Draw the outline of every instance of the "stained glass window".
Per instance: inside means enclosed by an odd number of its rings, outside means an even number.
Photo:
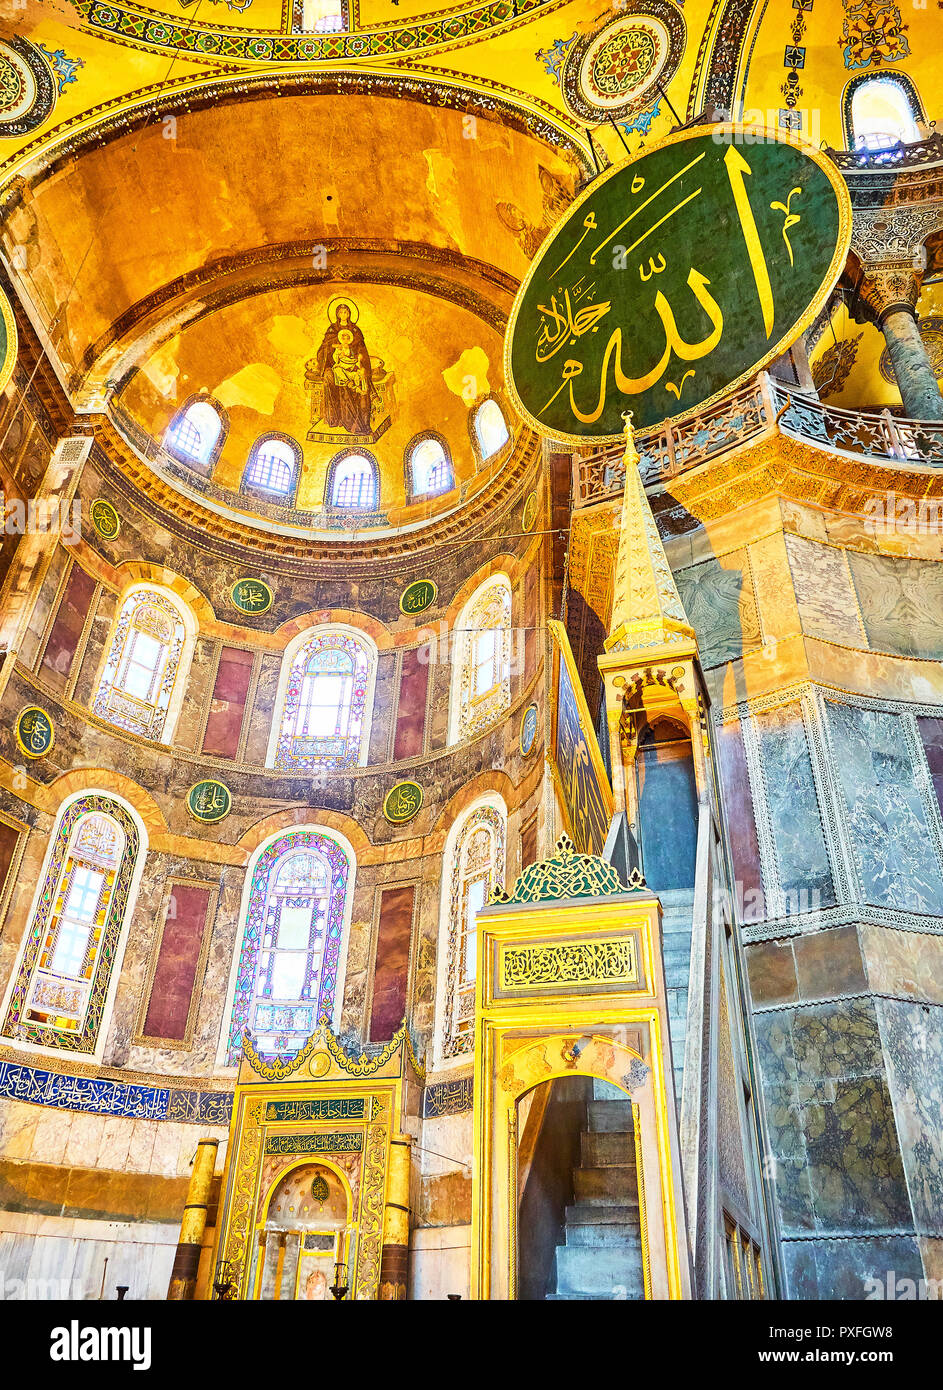
[[[378,505],[378,476],[375,463],[365,455],[351,454],[338,461],[333,467],[330,490],[330,504],[338,508],[365,510],[375,510]]]
[[[176,454],[195,462],[206,464],[210,462],[222,429],[222,421],[214,407],[205,401],[194,401],[183,410],[171,424],[164,436],[165,446]]]
[[[237,1063],[245,1028],[252,1032],[257,1050],[264,1056],[283,1056],[297,1052],[321,1021],[332,1022],[350,869],[346,852],[332,837],[319,831],[307,830],[283,834],[263,852],[254,870],[239,963],[227,1055],[229,1065]]]
[[[455,703],[453,718],[453,742],[469,736],[492,723],[510,704],[511,604],[510,583],[504,575],[497,575],[478,591],[460,615],[455,636],[456,674],[452,697]]]
[[[293,770],[311,770],[318,766],[337,767],[356,765],[359,760],[364,732],[366,699],[372,660],[365,644],[341,631],[323,630],[304,643],[291,660],[274,763],[277,768]]]
[[[431,437],[420,440],[412,449],[409,456],[409,464],[411,484],[411,492],[414,497],[439,494],[450,490],[454,485],[452,469],[446,450],[439,440]]]
[[[61,815],[41,895],[30,926],[25,951],[3,1029],[4,1036],[19,1037],[38,1045],[62,1047],[87,1053],[94,1050],[120,934],[129,906],[129,893],[139,841],[136,826],[124,807],[108,798],[93,794],[74,800]]]
[[[487,460],[500,450],[507,442],[510,436],[502,410],[494,398],[487,398],[476,410],[472,420],[482,459]]]
[[[470,1050],[473,1045],[477,946],[477,916],[487,905],[490,893],[503,880],[505,865],[505,822],[502,813],[495,806],[485,805],[472,811],[460,830],[453,849],[448,881],[449,885],[446,958],[448,962],[443,1023],[443,1055],[451,1057]]]
[[[138,588],[128,594],[121,606],[110,648],[93,707],[94,712],[114,724],[140,736],[157,740],[161,738],[185,647],[186,631],[182,614],[171,597],[164,591]]]
[[[296,466],[296,452],[284,439],[268,438],[259,441],[254,447],[244,480],[246,485],[263,489],[286,497],[290,495],[294,486]]]

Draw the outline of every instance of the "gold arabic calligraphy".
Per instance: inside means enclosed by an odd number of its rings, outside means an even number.
[[[651,304],[664,330],[664,348],[651,367],[637,376],[629,374],[623,365],[624,327],[612,325],[598,371],[598,386],[587,383],[595,394],[588,397],[579,380],[584,374],[584,362],[571,351],[562,360],[559,385],[537,414],[541,417],[565,390],[573,417],[585,426],[598,422],[605,411],[611,379],[621,396],[639,396],[664,380],[664,389],[680,401],[685,384],[697,374],[691,366],[676,381],[668,379],[671,362],[694,363],[710,355],[722,341],[725,323],[723,309],[712,291],[710,279],[692,264],[685,283],[708,321],[709,330],[698,340],[689,341],[679,332],[672,304],[659,288]],[[580,341],[595,332],[613,309],[612,299],[595,299],[596,287],[583,276],[569,285],[561,285],[536,307],[540,316],[535,353],[537,364],[547,363],[565,347],[580,350]],[[767,341],[771,337],[775,316],[774,298],[768,265],[746,185],[753,169],[737,148],[730,146],[722,160],[752,273]],[[661,195],[707,157],[705,151],[684,165],[617,224],[593,249],[587,259],[592,267],[603,249],[611,246],[614,269],[625,269],[629,254],[704,191],[700,186],[674,204],[626,247],[614,244],[615,238]],[[784,201],[771,201],[770,209],[783,215],[782,234],[792,266],[795,257],[788,233],[802,217],[791,209],[792,200],[803,190],[794,186]],[[638,264],[639,281],[646,284],[665,271],[669,261],[660,249]],[[552,273],[553,280],[593,232],[599,231],[593,211],[583,220],[583,233],[567,256]],[[646,179],[636,174],[631,185],[632,194],[640,194]]]

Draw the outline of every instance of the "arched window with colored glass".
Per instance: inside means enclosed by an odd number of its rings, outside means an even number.
[[[277,500],[290,500],[296,491],[300,460],[300,451],[297,445],[286,437],[264,436],[253,446],[243,480],[244,487],[270,494]]]
[[[223,441],[223,419],[213,404],[204,399],[197,399],[189,403],[176,415],[164,435],[164,448],[181,461],[206,467],[215,462]]]
[[[490,894],[503,880],[505,871],[506,821],[503,805],[487,803],[474,806],[453,828],[446,846],[443,888],[443,928],[446,935],[441,956],[446,963],[444,978],[440,978],[440,1018],[439,1035],[442,1056],[446,1059],[471,1051],[474,1039],[475,991],[477,967],[477,916],[487,906]]]
[[[337,509],[364,511],[375,511],[379,504],[379,475],[375,460],[365,454],[351,453],[343,456],[332,463],[329,473],[328,490],[328,505]]]
[[[122,932],[132,907],[131,888],[141,842],[138,827],[125,806],[111,798],[94,793],[77,797],[60,812],[40,893],[33,914],[3,1029],[5,1037],[20,1038],[32,1044],[90,1053],[96,1048]]]
[[[506,575],[497,574],[481,585],[459,614],[453,641],[454,657],[450,717],[450,742],[456,742],[481,730],[495,721],[510,705],[511,625],[511,587]]]
[[[344,630],[323,630],[305,640],[289,658],[273,766],[288,770],[312,770],[319,767],[346,767],[358,764],[365,741],[368,692],[374,667],[374,653],[365,640]]]
[[[473,428],[477,449],[481,460],[485,461],[497,454],[507,443],[510,437],[506,420],[499,404],[494,398],[489,397],[478,406],[473,415]]]
[[[420,439],[410,449],[408,455],[408,472],[411,497],[417,499],[428,496],[435,496],[449,491],[455,486],[452,465],[443,441],[436,436],[430,435]]]
[[[121,604],[93,706],[94,713],[114,724],[142,737],[155,740],[170,737],[172,721],[168,716],[177,711],[182,698],[182,683],[192,650],[195,623],[189,613],[169,591],[139,586],[128,593]]]
[[[229,1065],[237,1064],[245,1030],[251,1032],[258,1053],[270,1057],[296,1053],[321,1022],[332,1024],[340,996],[338,988],[352,879],[352,855],[339,838],[328,832],[310,828],[282,833],[262,851],[253,868],[233,993],[233,1001],[224,1060]]]

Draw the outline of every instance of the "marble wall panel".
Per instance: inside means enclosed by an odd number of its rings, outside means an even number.
[[[819,544],[794,535],[785,535],[785,543],[793,585],[800,612],[803,631],[833,642],[858,648],[866,648],[868,644],[866,632],[858,611],[858,604],[845,552],[833,546]]]
[[[127,1286],[126,1298],[158,1300],[165,1299],[176,1248],[177,1228],[171,1223],[146,1227],[122,1224],[46,1218],[47,1228],[41,1233],[16,1230],[0,1230],[0,1269],[3,1273],[7,1297],[23,1297],[32,1301],[59,1298],[82,1300],[116,1300],[118,1285]],[[23,1281],[22,1292],[10,1292],[12,1281]]]
[[[71,567],[43,653],[40,670],[43,681],[58,692],[65,689],[97,583],[77,562]]]
[[[777,642],[800,631],[801,627],[797,598],[791,581],[789,560],[783,533],[778,531],[751,544],[748,550],[763,637],[766,643]]]
[[[185,692],[176,727],[173,733],[173,741],[175,745],[188,750],[195,750],[201,737],[204,711],[209,694],[209,683],[212,677],[216,659],[216,642],[210,639],[199,636],[195,643],[186,683]]]
[[[800,1000],[812,1000],[867,992],[868,980],[856,926],[849,925],[813,932],[794,939],[747,944],[745,951],[752,1000],[756,1007],[771,1006]]]
[[[370,727],[368,761],[371,765],[382,764],[390,760],[391,729],[395,716],[396,694],[396,652],[385,651],[378,654],[372,713]]]
[[[416,1228],[411,1234],[408,1298],[413,1299],[444,1301],[451,1294],[458,1294],[462,1300],[469,1298],[471,1225],[458,1225],[433,1228]]]
[[[69,563],[69,552],[64,546],[57,545],[34,601],[28,628],[22,635],[18,655],[21,662],[31,670],[37,662],[41,644],[46,625],[52,614],[58,587]]]
[[[111,590],[100,590],[95,610],[81,659],[73,697],[78,703],[90,707],[97,691],[97,683],[117,606],[117,596]]]
[[[896,1124],[886,1077],[880,1032],[873,999],[857,999],[772,1010],[755,1016],[757,1058],[762,1079],[781,1224],[786,1237],[810,1231],[833,1235],[912,1227],[913,1221]]]
[[[875,994],[916,1000],[938,1005],[943,1003],[943,938],[916,932],[896,930],[866,923],[859,928],[870,988]]]
[[[717,732],[720,776],[731,850],[736,876],[735,894],[739,920],[746,923],[764,919],[762,875],[754,809],[741,729],[739,721],[733,721],[722,726]]]
[[[870,644],[874,650],[934,659],[943,658],[943,564],[926,561],[848,551],[847,556]]]
[[[264,766],[274,716],[277,691],[281,667],[281,656],[276,654],[266,654],[261,661],[259,678],[252,706],[248,714],[249,730],[245,748],[245,762]]]
[[[918,1243],[914,1238],[906,1236],[886,1236],[861,1239],[784,1241],[783,1254],[787,1298],[803,1300],[841,1299],[853,1301],[866,1299],[875,1287],[875,1281],[884,1281],[888,1270],[895,1271],[897,1278],[920,1280],[923,1272]]]
[[[202,751],[219,756],[233,758],[237,756],[255,657],[253,653],[239,648],[222,646],[209,711],[202,741]]]
[[[861,889],[866,901],[877,905],[935,914],[943,913],[943,875],[928,823],[926,809],[916,785],[917,775],[900,716],[887,711],[860,708],[827,699],[826,706],[833,747],[835,770],[846,805],[846,827],[852,842]]]
[[[697,634],[701,660],[706,668],[740,658],[744,653],[762,646],[763,641],[747,551],[743,549],[725,554],[722,561],[711,559],[676,573],[675,578],[686,613]]]
[[[918,1232],[924,1235],[943,1236],[943,1009],[899,1000],[877,999],[876,1008],[887,1058],[889,1084],[907,1179]]]
[[[755,716],[755,720],[780,886],[785,896],[785,912],[790,913],[805,912],[836,903],[836,897],[801,708],[797,702],[783,705]]]

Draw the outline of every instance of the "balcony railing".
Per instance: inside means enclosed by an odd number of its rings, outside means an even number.
[[[943,136],[935,132],[926,138],[906,144],[901,142],[877,149],[857,149],[850,151],[825,148],[829,158],[844,172],[864,171],[877,169],[918,167],[943,161]]]
[[[826,406],[818,399],[785,386],[764,373],[714,406],[681,423],[636,438],[645,486],[662,483],[748,441],[779,432],[811,443],[890,463],[943,466],[943,422],[925,422],[895,417],[887,410],[875,413],[849,411]],[[574,456],[574,508],[621,495],[625,479],[622,445],[612,445],[587,456]]]

